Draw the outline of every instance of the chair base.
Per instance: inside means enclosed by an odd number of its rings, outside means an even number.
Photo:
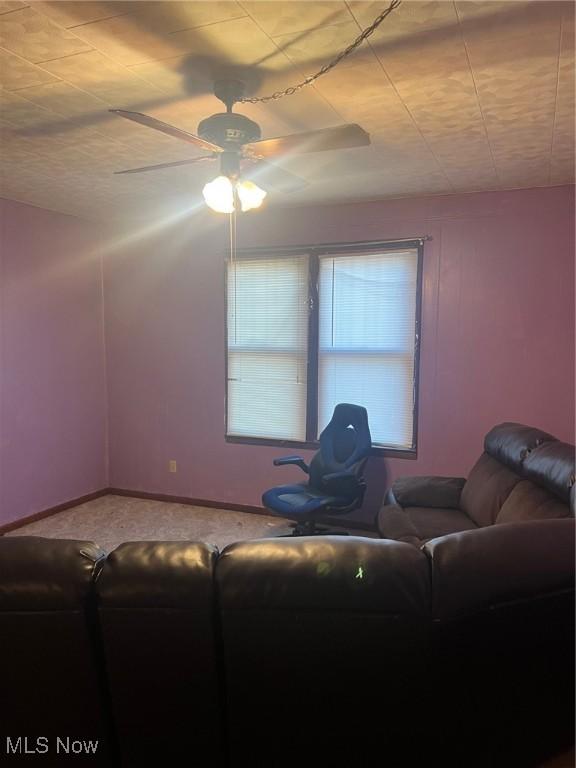
[[[347,531],[332,530],[324,526],[318,526],[315,521],[305,521],[290,524],[293,530],[290,534],[286,534],[286,536],[297,536],[326,535],[350,535]]]

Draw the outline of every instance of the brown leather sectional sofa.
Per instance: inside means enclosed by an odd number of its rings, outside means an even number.
[[[0,754],[7,765],[63,766],[69,764],[115,766],[249,766],[272,768],[318,765],[337,768],[446,766],[468,768],[532,768],[573,740],[574,518],[566,517],[487,525],[444,535],[416,547],[414,541],[338,536],[271,539],[236,543],[219,554],[207,544],[183,542],[125,543],[107,556],[92,543],[23,537],[0,538]],[[538,463],[538,475],[525,453],[515,486],[545,473],[549,489],[563,483],[558,461]],[[396,499],[400,514],[411,508],[402,493]],[[422,510],[430,495],[407,497]],[[97,754],[86,754],[83,745],[98,740]],[[463,509],[462,493],[458,507],[432,505],[430,509]],[[483,483],[497,483],[494,470]],[[416,528],[418,539],[427,539],[426,531]],[[446,503],[442,489],[433,501]],[[77,748],[73,761],[65,746]]]

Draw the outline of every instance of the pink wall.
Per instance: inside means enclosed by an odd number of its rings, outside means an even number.
[[[483,434],[494,424],[507,419],[536,425],[568,441],[574,437],[574,297],[573,188],[550,188],[271,211],[247,215],[238,223],[241,246],[433,236],[425,248],[418,460],[372,459],[369,474],[372,489],[361,515],[370,519],[387,483],[400,474],[465,474],[482,449]],[[224,275],[225,222],[200,212],[105,258],[111,478],[114,487],[257,505],[263,488],[300,477],[297,469],[273,469],[272,458],[286,452],[282,449],[225,444],[224,435]],[[178,474],[168,474],[168,459],[178,460]]]
[[[106,427],[102,300],[101,259],[94,247],[96,230],[93,226],[74,218],[10,201],[0,200],[0,525],[16,520],[107,486]]]

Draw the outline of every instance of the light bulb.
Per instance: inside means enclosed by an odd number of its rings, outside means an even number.
[[[203,194],[206,204],[212,209],[217,212],[224,213],[231,213],[235,210],[234,201],[234,190],[231,180],[225,176],[219,176],[212,181],[206,184],[203,189]]]
[[[236,190],[240,200],[241,208],[243,212],[260,207],[267,194],[267,192],[259,187],[254,183],[250,181],[243,180],[238,182],[236,185]]]

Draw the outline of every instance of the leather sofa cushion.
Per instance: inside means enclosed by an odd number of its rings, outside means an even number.
[[[558,441],[552,443],[545,443],[536,448],[527,456],[523,466],[525,476],[546,488],[566,503],[569,503],[571,487],[575,484],[575,451],[574,446]]]
[[[407,507],[404,512],[416,530],[421,541],[425,541],[433,538],[463,531],[477,529],[476,523],[460,510],[449,508]]]
[[[527,520],[563,518],[569,516],[569,507],[543,488],[527,480],[523,480],[515,486],[501,508],[496,519],[496,524],[516,522]]]
[[[461,510],[479,526],[493,525],[502,506],[514,487],[520,482],[520,477],[498,461],[484,452],[472,469],[463,489],[461,497]]]
[[[418,532],[411,520],[406,513],[404,508],[394,503],[383,505],[379,511],[377,522],[379,532],[381,537],[385,539],[390,539],[410,544],[416,547],[420,547],[422,543]]]
[[[506,422],[498,425],[491,429],[485,437],[484,444],[485,452],[491,456],[515,471],[519,471],[522,462],[528,454],[531,451],[541,444],[547,442],[555,442],[556,438],[540,429],[516,423],[510,423]]]
[[[420,547],[426,540],[456,532],[478,528],[476,524],[461,511],[453,508],[411,507],[404,508],[394,504],[381,507],[378,519],[378,529],[382,537],[411,544]]]

